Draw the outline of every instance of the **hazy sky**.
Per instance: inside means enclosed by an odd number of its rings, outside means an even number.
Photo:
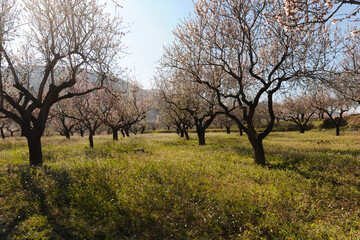
[[[120,12],[124,21],[130,24],[129,32],[125,38],[125,43],[128,47],[128,51],[130,55],[126,57],[124,61],[128,68],[132,69],[132,73],[143,86],[145,88],[151,88],[150,82],[157,64],[157,62],[161,56],[163,51],[163,46],[171,43],[173,39],[172,35],[172,31],[181,20],[188,16],[193,10],[193,5],[192,0],[121,0],[120,3],[123,7]]]

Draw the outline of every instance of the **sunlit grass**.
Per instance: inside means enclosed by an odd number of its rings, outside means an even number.
[[[47,137],[43,139],[44,166],[40,168],[28,168],[26,143],[23,139],[11,139],[0,142],[0,235],[5,239],[37,239],[41,238],[62,239],[236,239],[357,239],[360,234],[360,170],[359,155],[360,133],[348,132],[338,138],[331,132],[311,131],[304,134],[294,133],[272,133],[264,142],[268,163],[265,168],[253,165],[252,151],[246,137],[237,134],[207,133],[207,146],[198,146],[195,134],[189,142],[181,139],[175,134],[149,134],[134,136],[114,142],[108,136],[95,136],[95,149],[90,149],[86,138],[75,137],[69,140],[59,137]]]

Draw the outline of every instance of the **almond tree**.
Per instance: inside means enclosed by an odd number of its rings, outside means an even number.
[[[317,95],[313,102],[313,104],[316,108],[325,113],[329,118],[331,122],[335,125],[336,131],[336,136],[340,136],[340,128],[341,124],[343,121],[343,117],[344,113],[350,111],[352,107],[353,109],[354,104],[353,102],[348,100],[348,99],[341,98],[341,96],[337,96],[333,94],[320,94],[322,95]]]
[[[146,126],[145,121],[143,120],[141,121],[136,123],[131,126],[130,131],[132,133],[135,135],[137,135],[140,131],[140,134],[143,134],[145,132]],[[157,126],[153,131],[155,131],[157,129],[158,125],[154,125]]]
[[[162,110],[161,108],[161,113],[163,117],[168,123],[172,123],[175,127],[177,133],[181,138],[185,137],[188,140],[190,140],[189,133],[188,135],[188,131],[192,126],[192,118],[190,114],[187,111],[177,108],[176,105],[170,103],[166,101],[165,101],[161,104]],[[162,98],[163,94],[159,94],[157,97],[163,100]]]
[[[75,128],[75,132],[78,132],[82,138],[83,136],[84,138],[85,133],[87,128],[86,127],[83,123],[79,122],[78,121]]]
[[[330,20],[334,25],[339,21],[348,20],[359,21],[358,17],[360,10],[360,1],[356,0],[310,0],[312,1],[304,0],[284,0],[282,1],[274,1],[278,6],[281,11],[276,14],[272,15],[275,20],[283,24],[287,28],[307,28],[309,24],[318,23],[324,23]],[[354,29],[353,33],[359,33],[359,29]],[[345,7],[347,7],[345,12],[344,13]]]
[[[108,87],[104,93],[101,98],[101,102],[99,107],[99,111],[101,111],[102,121],[105,125],[112,129],[113,136],[113,140],[116,141],[118,140],[118,131],[122,130],[123,135],[129,136],[130,129],[134,124],[139,123],[146,117],[146,113],[149,111],[150,107],[151,100],[151,96],[146,96],[141,88],[140,84],[135,81],[131,81],[122,89],[117,86]]]
[[[181,133],[180,128],[180,124],[177,122],[179,122],[172,112],[173,112],[174,109],[171,108],[170,104],[165,103],[167,102],[162,102],[162,100],[158,100],[157,103],[159,107],[160,113],[160,120],[163,125],[165,125],[166,129],[169,130],[170,130],[173,126],[176,131],[178,135],[179,134]]]
[[[23,0],[21,12],[17,7],[15,0],[2,0],[0,4],[0,53],[1,69],[6,69],[2,73],[2,78],[0,82],[0,113],[13,120],[21,127],[22,133],[28,141],[30,165],[42,165],[43,161],[41,146],[41,138],[44,132],[51,107],[61,100],[83,95],[101,87],[108,79],[109,72],[122,48],[121,39],[124,33],[122,27],[121,19],[105,13],[106,5],[101,5],[95,0]],[[78,78],[87,73],[88,81],[94,83],[92,88],[85,87],[82,92],[73,93],[67,90],[78,83]],[[28,56],[31,61],[25,61],[27,56],[19,47],[23,42],[28,49]],[[5,103],[9,104],[11,108],[7,108]],[[20,20],[27,24],[20,24]],[[20,34],[22,29],[25,34]],[[35,67],[36,71],[30,71]]]
[[[360,34],[352,36],[348,36],[343,39],[343,44],[344,46],[342,56],[339,60],[337,66],[334,71],[330,72],[322,78],[322,82],[327,86],[334,90],[340,98],[344,98],[352,101],[356,103],[360,103],[360,45],[359,47]],[[351,29],[347,30],[351,32]]]
[[[206,129],[210,126],[214,119],[220,112],[218,109],[216,94],[204,85],[199,85],[196,80],[192,80],[195,76],[179,69],[172,69],[170,68],[166,74],[162,73],[167,69],[162,69],[163,72],[157,75],[156,82],[159,89],[161,98],[169,105],[181,111],[186,111],[193,119],[194,124],[196,128],[196,132],[198,136],[199,145],[206,145],[205,136]],[[199,73],[195,78],[202,78]],[[165,67],[168,63],[164,63]]]
[[[94,148],[94,143],[93,136],[95,135],[96,131],[102,124],[102,114],[100,110],[101,100],[105,92],[104,90],[97,90],[82,96],[77,96],[72,98],[71,104],[71,108],[67,108],[63,114],[68,118],[70,118],[79,122],[85,126],[89,133],[89,142],[90,148]]]
[[[214,123],[217,127],[222,128],[225,126],[226,132],[228,134],[232,133],[231,132],[231,126],[235,124],[235,122],[225,114],[220,114],[214,119]]]
[[[75,120],[71,118],[68,118],[66,115],[67,112],[71,111],[71,109],[69,109],[72,105],[70,101],[70,99],[66,99],[57,103],[55,106],[51,111],[51,123],[54,130],[65,136],[68,139],[70,139],[70,135],[75,131],[77,124],[78,126],[78,121]]]
[[[286,31],[281,24],[268,19],[269,15],[279,11],[276,4],[266,1],[224,0],[217,1],[213,0],[199,0],[195,7],[195,19],[190,19],[177,28],[175,32],[176,39],[174,47],[169,52],[168,57],[174,62],[173,67],[184,70],[195,76],[200,71],[204,75],[208,73],[208,77],[203,79],[195,78],[198,83],[205,85],[216,93],[218,102],[228,116],[234,120],[246,133],[254,151],[254,162],[263,166],[266,162],[262,141],[272,130],[276,116],[273,107],[274,96],[286,82],[293,80],[300,81],[302,77],[316,74],[320,70],[327,67],[328,59],[328,50],[332,46],[328,30],[323,27],[309,28],[305,31]],[[259,132],[254,126],[254,117],[260,102],[266,101],[268,108],[269,122],[263,131]],[[239,108],[243,113],[241,118],[232,113],[234,108]],[[236,104],[230,107],[223,102],[228,99],[232,99]],[[206,65],[208,70],[203,70]],[[215,73],[219,77],[213,77]]]
[[[166,113],[167,112],[161,111],[160,112],[160,118],[159,120],[162,125],[166,127],[164,128],[169,131],[171,130],[171,129],[174,125],[171,119]]]
[[[306,128],[309,121],[316,111],[316,108],[313,103],[314,102],[314,98],[307,96],[304,93],[303,96],[291,97],[293,96],[287,96],[283,104],[283,113],[282,113],[286,121],[290,121],[293,122],[299,127],[300,133],[305,133]]]

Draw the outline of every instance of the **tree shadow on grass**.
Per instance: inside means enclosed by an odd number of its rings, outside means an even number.
[[[310,153],[306,152],[306,153],[297,152],[291,153],[290,152],[277,150],[268,152],[267,157],[275,159],[275,163],[271,163],[267,164],[267,168],[270,169],[289,170],[298,173],[306,179],[311,179],[326,183],[330,183],[335,186],[351,185],[360,189],[360,184],[354,182],[341,180],[336,178],[337,172],[343,172],[342,176],[347,175],[356,179],[357,175],[356,166],[360,167],[359,165],[359,161],[347,159],[350,165],[345,170],[340,158],[339,157],[342,151],[336,150],[328,150],[320,149]],[[352,153],[352,157],[357,156],[357,153]],[[350,153],[349,151],[345,151],[343,152]],[[351,165],[355,166],[352,169]],[[336,164],[333,162],[339,162]]]
[[[20,189],[12,189],[11,192],[20,191],[22,196],[16,196],[20,204],[16,212],[10,213],[13,217],[6,225],[0,226],[2,231],[0,235],[1,240],[10,239],[15,236],[25,237],[28,228],[37,236],[44,234],[51,239],[121,239],[136,238],[147,239],[147,236],[167,236],[151,215],[151,212],[144,214],[141,209],[130,209],[118,196],[115,185],[107,180],[107,169],[79,169],[70,171],[66,169],[53,169],[47,166],[34,168],[27,166],[23,166],[11,171],[21,185]],[[40,219],[46,219],[45,223],[38,225]],[[31,239],[32,235],[26,235]],[[74,179],[76,175],[79,179]]]
[[[58,221],[58,216],[54,215],[51,210],[51,206],[49,204],[49,196],[42,180],[45,178],[42,173],[41,167],[20,166],[17,170],[11,170],[19,179],[24,195],[24,199],[19,199],[19,201],[23,201],[22,206],[15,215],[15,218],[5,226],[0,238],[1,239],[9,239],[12,235],[16,234],[19,225],[35,215],[45,216],[52,231],[51,235],[49,237],[53,239],[78,239],[77,235],[72,234],[69,228]],[[56,191],[59,193],[54,200],[58,206],[60,211],[65,211],[69,206],[70,202],[67,198],[67,187],[70,180],[69,174],[65,171],[61,171],[57,174],[54,172],[48,171],[45,166],[44,170],[45,174],[51,177],[55,181],[56,187]],[[34,206],[39,206],[36,210]],[[28,207],[32,205],[32,209]]]

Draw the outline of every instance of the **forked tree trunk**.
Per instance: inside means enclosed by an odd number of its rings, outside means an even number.
[[[253,139],[249,137],[249,140],[253,148],[254,154],[254,160],[255,164],[264,166],[266,162],[264,150],[262,140],[260,139]]]
[[[185,135],[184,131],[182,130],[180,130],[180,136],[182,139]]]
[[[28,143],[29,153],[30,166],[41,166],[43,163],[43,159],[41,143],[41,134],[37,134],[37,133],[32,132],[28,134],[26,134],[26,138]]]

